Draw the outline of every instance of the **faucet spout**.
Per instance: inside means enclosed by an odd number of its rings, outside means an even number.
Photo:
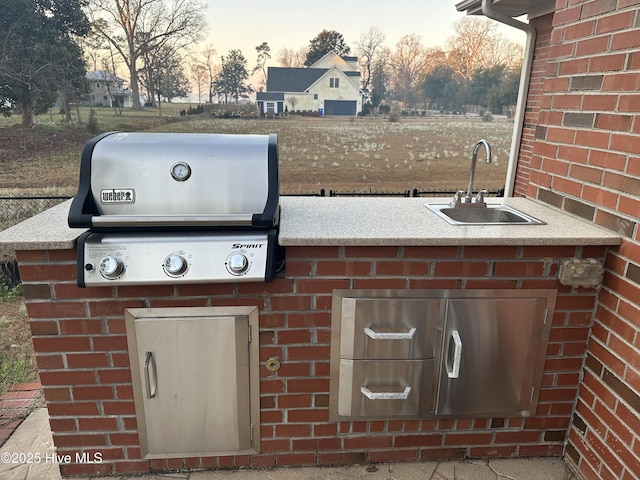
[[[482,139],[483,140],[478,141],[474,147],[472,155],[470,173],[468,186],[466,195],[464,199],[464,203],[472,203],[473,185],[477,160],[478,153],[481,146],[484,146],[485,151],[486,155],[486,164],[491,163],[492,159],[491,152],[491,148],[489,144],[486,140]]]

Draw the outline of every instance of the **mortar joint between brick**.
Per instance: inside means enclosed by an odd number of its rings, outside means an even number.
[[[66,352],[62,352],[61,358],[62,356],[63,369],[65,369],[69,368],[68,363],[67,357],[67,353]]]

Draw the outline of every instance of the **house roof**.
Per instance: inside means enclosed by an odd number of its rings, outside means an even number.
[[[303,92],[308,89],[311,85],[324,75],[330,69],[322,68],[296,68],[274,67],[268,67],[267,91],[272,92]]]
[[[114,75],[108,71],[100,70],[89,72],[86,73],[86,79],[92,81],[109,81],[111,82],[124,81],[124,80]]]
[[[555,0],[492,0],[492,8],[497,12],[512,17],[518,17],[527,14],[530,19],[554,11],[555,5]],[[482,15],[482,0],[464,0],[456,5],[457,11],[465,11],[470,15]]]
[[[256,100],[267,101],[283,101],[284,99],[284,92],[257,92],[256,95]]]

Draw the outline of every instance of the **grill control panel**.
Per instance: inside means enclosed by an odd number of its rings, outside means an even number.
[[[173,233],[132,233],[120,234],[90,233],[81,237],[78,242],[78,282],[80,286],[135,285],[150,285],[184,283],[208,283],[265,281],[268,275],[267,267],[271,262],[275,247],[275,239],[270,239],[268,233],[250,233],[184,232],[179,234]]]

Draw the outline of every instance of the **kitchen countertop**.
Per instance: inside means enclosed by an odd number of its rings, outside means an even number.
[[[622,238],[614,232],[545,205],[523,198],[487,198],[487,204],[504,203],[547,223],[543,225],[483,225],[453,226],[425,207],[425,203],[448,204],[452,198],[324,197],[282,197],[279,243],[285,246],[313,245],[318,246],[342,245],[349,246],[401,246],[503,245],[618,245]]]
[[[86,230],[69,228],[67,222],[68,212],[72,200],[68,200],[5,230],[0,233],[0,252],[20,250],[61,250],[74,248],[76,238]]]
[[[452,226],[425,207],[425,203],[448,203],[450,198],[322,197],[296,197],[284,196],[280,198],[281,208],[279,243],[284,246],[393,246],[510,245],[618,245],[622,239],[616,233],[540,203],[523,198],[487,199],[487,203],[504,203],[545,222],[545,225],[514,225]],[[71,199],[0,233],[0,251],[31,250],[61,250],[73,248],[77,237],[86,230],[68,228],[67,217]]]

